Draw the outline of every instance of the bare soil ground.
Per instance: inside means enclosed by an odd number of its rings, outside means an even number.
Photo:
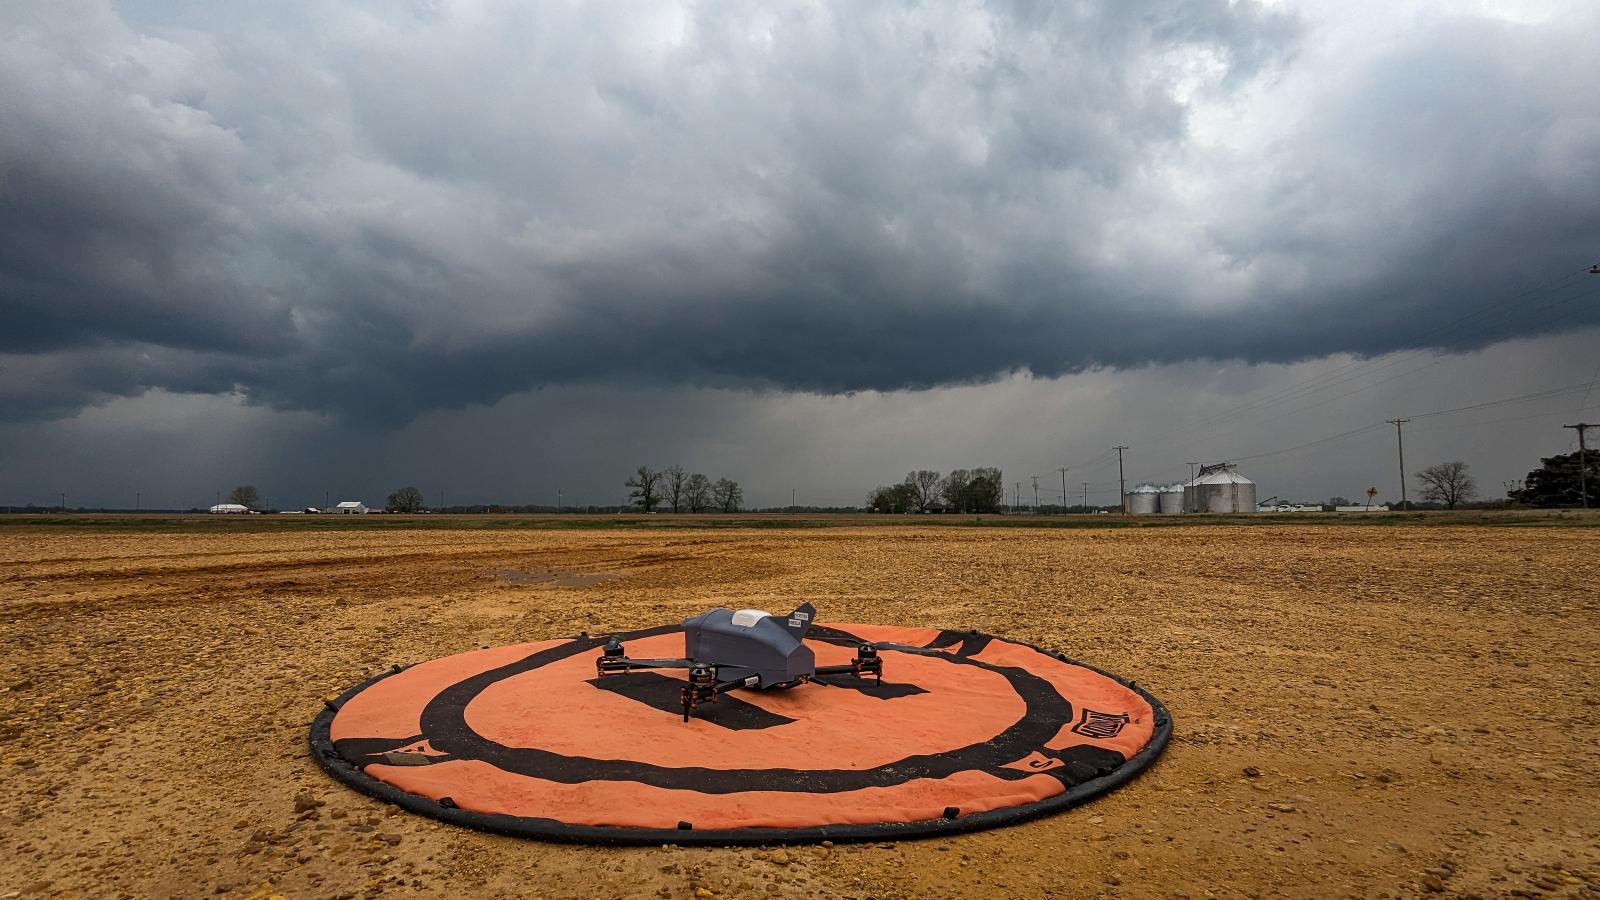
[[[1600,687],[1600,528],[1283,526],[1046,530],[925,527],[599,530],[284,530],[269,533],[7,527],[0,544],[0,896],[548,896],[552,897],[1397,896],[1422,894],[1600,896]],[[595,848],[519,841],[446,826],[369,799],[327,778],[307,755],[306,733],[323,700],[385,667],[489,645],[659,624],[715,605],[789,608],[802,598],[817,602],[825,620],[975,628],[1051,647],[1144,684],[1173,712],[1176,736],[1164,759],[1137,781],[1081,808],[1020,826],[946,839],[785,849]]]

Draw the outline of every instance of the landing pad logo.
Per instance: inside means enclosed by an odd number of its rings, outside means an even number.
[[[1075,733],[1096,739],[1104,740],[1116,737],[1131,719],[1125,714],[1111,714],[1099,712],[1085,708],[1080,719],[1071,730]]]

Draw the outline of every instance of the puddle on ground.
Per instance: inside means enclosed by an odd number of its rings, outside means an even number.
[[[618,579],[620,576],[614,573],[543,570],[498,569],[490,571],[489,576],[513,585],[524,586],[577,587],[593,585]]]

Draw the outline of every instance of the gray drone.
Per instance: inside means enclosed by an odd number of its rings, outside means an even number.
[[[860,643],[851,664],[817,667],[813,650],[802,642],[814,619],[815,607],[807,602],[782,619],[758,609],[733,610],[718,608],[684,620],[685,657],[677,659],[633,659],[626,657],[623,643],[614,635],[607,640],[596,664],[598,676],[618,675],[637,670],[680,668],[688,670],[688,680],[681,692],[684,722],[701,703],[714,702],[719,695],[738,688],[765,690],[791,688],[819,677],[872,675],[882,682],[882,661],[873,643]]]

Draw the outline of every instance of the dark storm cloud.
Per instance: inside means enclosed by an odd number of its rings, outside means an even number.
[[[635,9],[442,3],[341,9],[212,5],[181,15],[83,2],[27,5],[0,13],[0,418],[47,419],[144,390],[239,394],[255,403],[393,422],[547,385],[607,381],[840,392],[975,382],[1018,369],[1045,375],[1204,357],[1275,361],[1430,343],[1462,347],[1598,319],[1591,303],[1535,318],[1495,317],[1439,337],[1420,326],[1587,259],[1600,228],[1600,129],[1581,88],[1600,79],[1581,21],[1537,26],[1440,17],[1348,70],[1298,55],[1309,24],[1246,2],[861,6],[639,5]],[[1196,133],[1204,115],[1233,116],[1256,135],[1233,143]],[[1281,84],[1303,85],[1304,104],[1285,102]]]

